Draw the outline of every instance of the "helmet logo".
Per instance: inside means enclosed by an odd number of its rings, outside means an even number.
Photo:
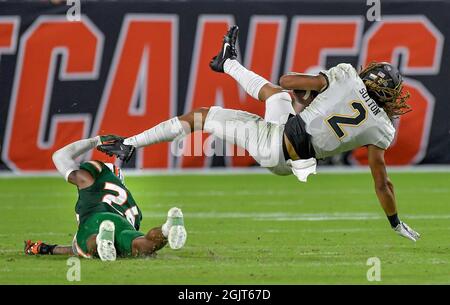
[[[370,73],[369,77],[373,80],[376,80],[377,78],[377,76],[371,73]]]

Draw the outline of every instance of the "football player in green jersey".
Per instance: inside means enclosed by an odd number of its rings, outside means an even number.
[[[78,255],[88,258],[97,256],[104,261],[114,261],[117,256],[150,256],[167,244],[173,249],[178,249],[184,246],[187,236],[183,220],[183,215],[180,209],[174,208],[169,210],[167,220],[163,225],[152,229],[146,234],[139,231],[142,214],[131,193],[125,186],[121,170],[116,166],[98,161],[90,161],[79,164],[75,159],[95,147],[121,138],[116,136],[98,136],[94,138],[81,140],[70,144],[55,152],[53,156],[53,162],[58,170],[68,182],[78,187],[78,200],[75,207],[78,224],[78,230],[71,246],[50,245],[40,241],[36,242],[29,240],[25,242],[25,253],[30,255],[43,254],[55,254]]]

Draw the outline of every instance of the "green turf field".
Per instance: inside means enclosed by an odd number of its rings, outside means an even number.
[[[81,284],[101,283],[186,284],[259,284],[344,283],[371,284],[366,278],[368,257],[378,257],[381,261],[381,283],[450,283],[450,173],[402,173],[390,174],[395,186],[401,218],[422,234],[422,239],[415,244],[394,234],[385,218],[374,193],[370,174],[322,174],[311,177],[307,184],[301,184],[293,177],[279,177],[268,175],[181,176],[127,177],[127,184],[144,213],[142,228],[146,230],[163,222],[168,209],[174,205],[183,208],[188,235],[186,247],[180,250],[163,249],[155,259],[124,259],[111,263],[103,263],[98,260],[81,260]],[[73,208],[77,197],[75,189],[60,178],[0,178],[0,283],[49,283],[72,284],[66,280],[66,258],[53,256],[27,257],[22,253],[23,240],[29,238],[64,244],[70,243],[76,228]]]

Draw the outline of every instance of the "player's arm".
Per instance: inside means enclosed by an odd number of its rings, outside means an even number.
[[[106,136],[97,136],[97,137],[80,140],[67,145],[54,153],[52,157],[55,166],[61,175],[63,175],[68,182],[78,186],[80,188],[84,188],[88,187],[94,183],[94,178],[88,171],[80,169],[80,164],[76,159],[83,154],[99,145],[100,145],[123,138],[117,136],[110,135]]]
[[[101,144],[100,137],[96,137],[87,139],[80,140],[67,145],[55,152],[52,157],[55,166],[61,175],[63,175],[68,182],[78,186],[80,188],[84,188],[89,186],[93,184],[94,180],[92,176],[86,171],[80,170],[79,163],[75,159],[80,156],[95,147]]]
[[[400,221],[398,217],[393,183],[390,180],[387,173],[384,157],[384,150],[374,145],[368,145],[368,156],[369,164],[374,182],[375,191],[382,207],[385,212],[392,227],[398,234],[411,240],[416,241],[420,236],[419,234],[410,228],[404,223]]]
[[[282,76],[281,77],[279,82],[281,87],[288,90],[307,90],[321,92],[327,88],[328,84],[327,78],[321,74],[315,75],[296,73],[291,72]]]
[[[394,187],[387,174],[384,157],[384,150],[374,145],[368,145],[368,155],[369,163],[374,183],[375,190],[379,200],[387,216],[389,217],[397,214],[396,201],[395,203]]]

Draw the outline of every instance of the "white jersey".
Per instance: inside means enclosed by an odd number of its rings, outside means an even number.
[[[328,157],[366,145],[372,144],[384,149],[388,148],[394,138],[395,130],[389,118],[383,109],[377,105],[375,101],[369,97],[367,90],[363,82],[359,77],[357,72],[350,64],[340,64],[322,73],[328,78],[328,87],[313,100],[311,104],[300,113],[301,118],[305,121],[307,133],[311,135],[311,141],[318,159]]]

